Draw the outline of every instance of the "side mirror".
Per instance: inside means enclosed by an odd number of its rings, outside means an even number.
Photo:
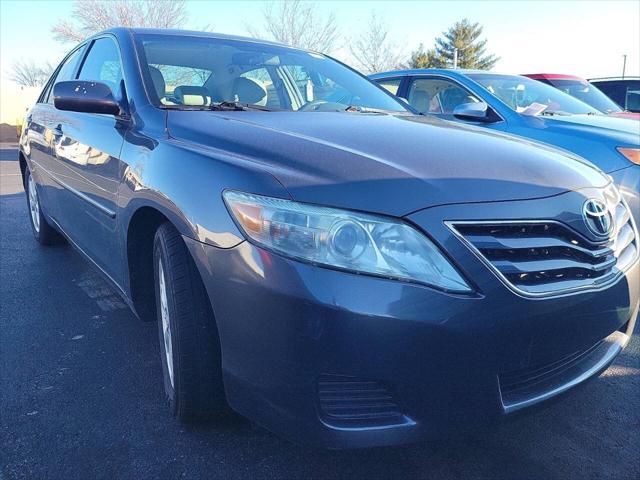
[[[74,80],[75,81],[63,81],[55,84],[53,89],[54,101],[54,106],[59,110],[101,114],[118,115],[120,112],[120,107],[115,99],[109,86],[103,83],[98,82]]]
[[[476,102],[472,103],[466,103],[456,106],[453,111],[453,116],[462,120],[485,122],[489,122],[493,120],[489,116],[489,106],[484,102]]]

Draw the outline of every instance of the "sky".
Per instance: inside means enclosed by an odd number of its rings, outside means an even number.
[[[319,1],[315,2],[319,11],[325,15],[334,13],[343,36],[342,45],[332,54],[341,60],[352,63],[347,46],[350,38],[358,35],[366,26],[373,10],[386,22],[393,42],[406,56],[422,42],[427,48],[432,46],[435,38],[455,22],[465,17],[483,26],[488,52],[502,57],[493,69],[505,73],[532,73],[539,72],[575,74],[586,78],[621,75],[623,55],[627,55],[626,75],[640,75],[640,0],[606,1],[401,1]],[[48,61],[56,65],[72,45],[59,43],[52,39],[51,28],[60,19],[67,18],[71,13],[73,1],[51,0],[0,0],[0,71],[3,83],[8,82],[6,74],[14,62],[21,59],[32,59],[39,63]],[[259,1],[227,1],[189,0],[187,5],[189,16],[188,28],[198,29],[206,25],[213,31],[247,36],[247,25],[261,25],[263,4]]]

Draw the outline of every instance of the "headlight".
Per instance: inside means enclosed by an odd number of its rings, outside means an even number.
[[[246,236],[257,245],[292,258],[349,271],[417,282],[455,292],[468,292],[472,289],[431,241],[407,223],[383,217],[299,203],[292,201],[227,190],[223,196],[230,211]]]
[[[617,150],[630,161],[635,164],[640,165],[640,149],[636,148],[632,148],[618,147]]]

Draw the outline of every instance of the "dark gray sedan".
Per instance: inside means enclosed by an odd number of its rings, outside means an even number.
[[[20,159],[34,236],[43,245],[66,238],[112,282],[139,318],[158,322],[166,396],[172,412],[181,420],[220,416],[228,406],[264,426],[293,440],[329,447],[362,447],[415,441],[501,419],[553,397],[603,371],[627,343],[638,313],[640,280],[637,231],[625,201],[607,176],[577,157],[502,134],[416,114],[367,78],[322,54],[249,39],[191,32],[117,29],[96,35],[76,47],[60,64],[27,117],[20,143]]]

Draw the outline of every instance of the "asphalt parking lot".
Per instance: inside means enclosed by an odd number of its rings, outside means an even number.
[[[161,370],[156,326],[137,321],[102,278],[68,245],[40,248],[31,237],[14,145],[3,144],[0,155],[0,479],[177,478],[422,478],[437,479],[510,478],[539,479],[638,478],[640,474],[640,341],[637,335],[611,368],[601,376],[542,409],[486,431],[441,442],[361,451],[320,451],[293,445],[238,417],[223,424],[188,427],[177,424],[170,418],[162,398]]]

